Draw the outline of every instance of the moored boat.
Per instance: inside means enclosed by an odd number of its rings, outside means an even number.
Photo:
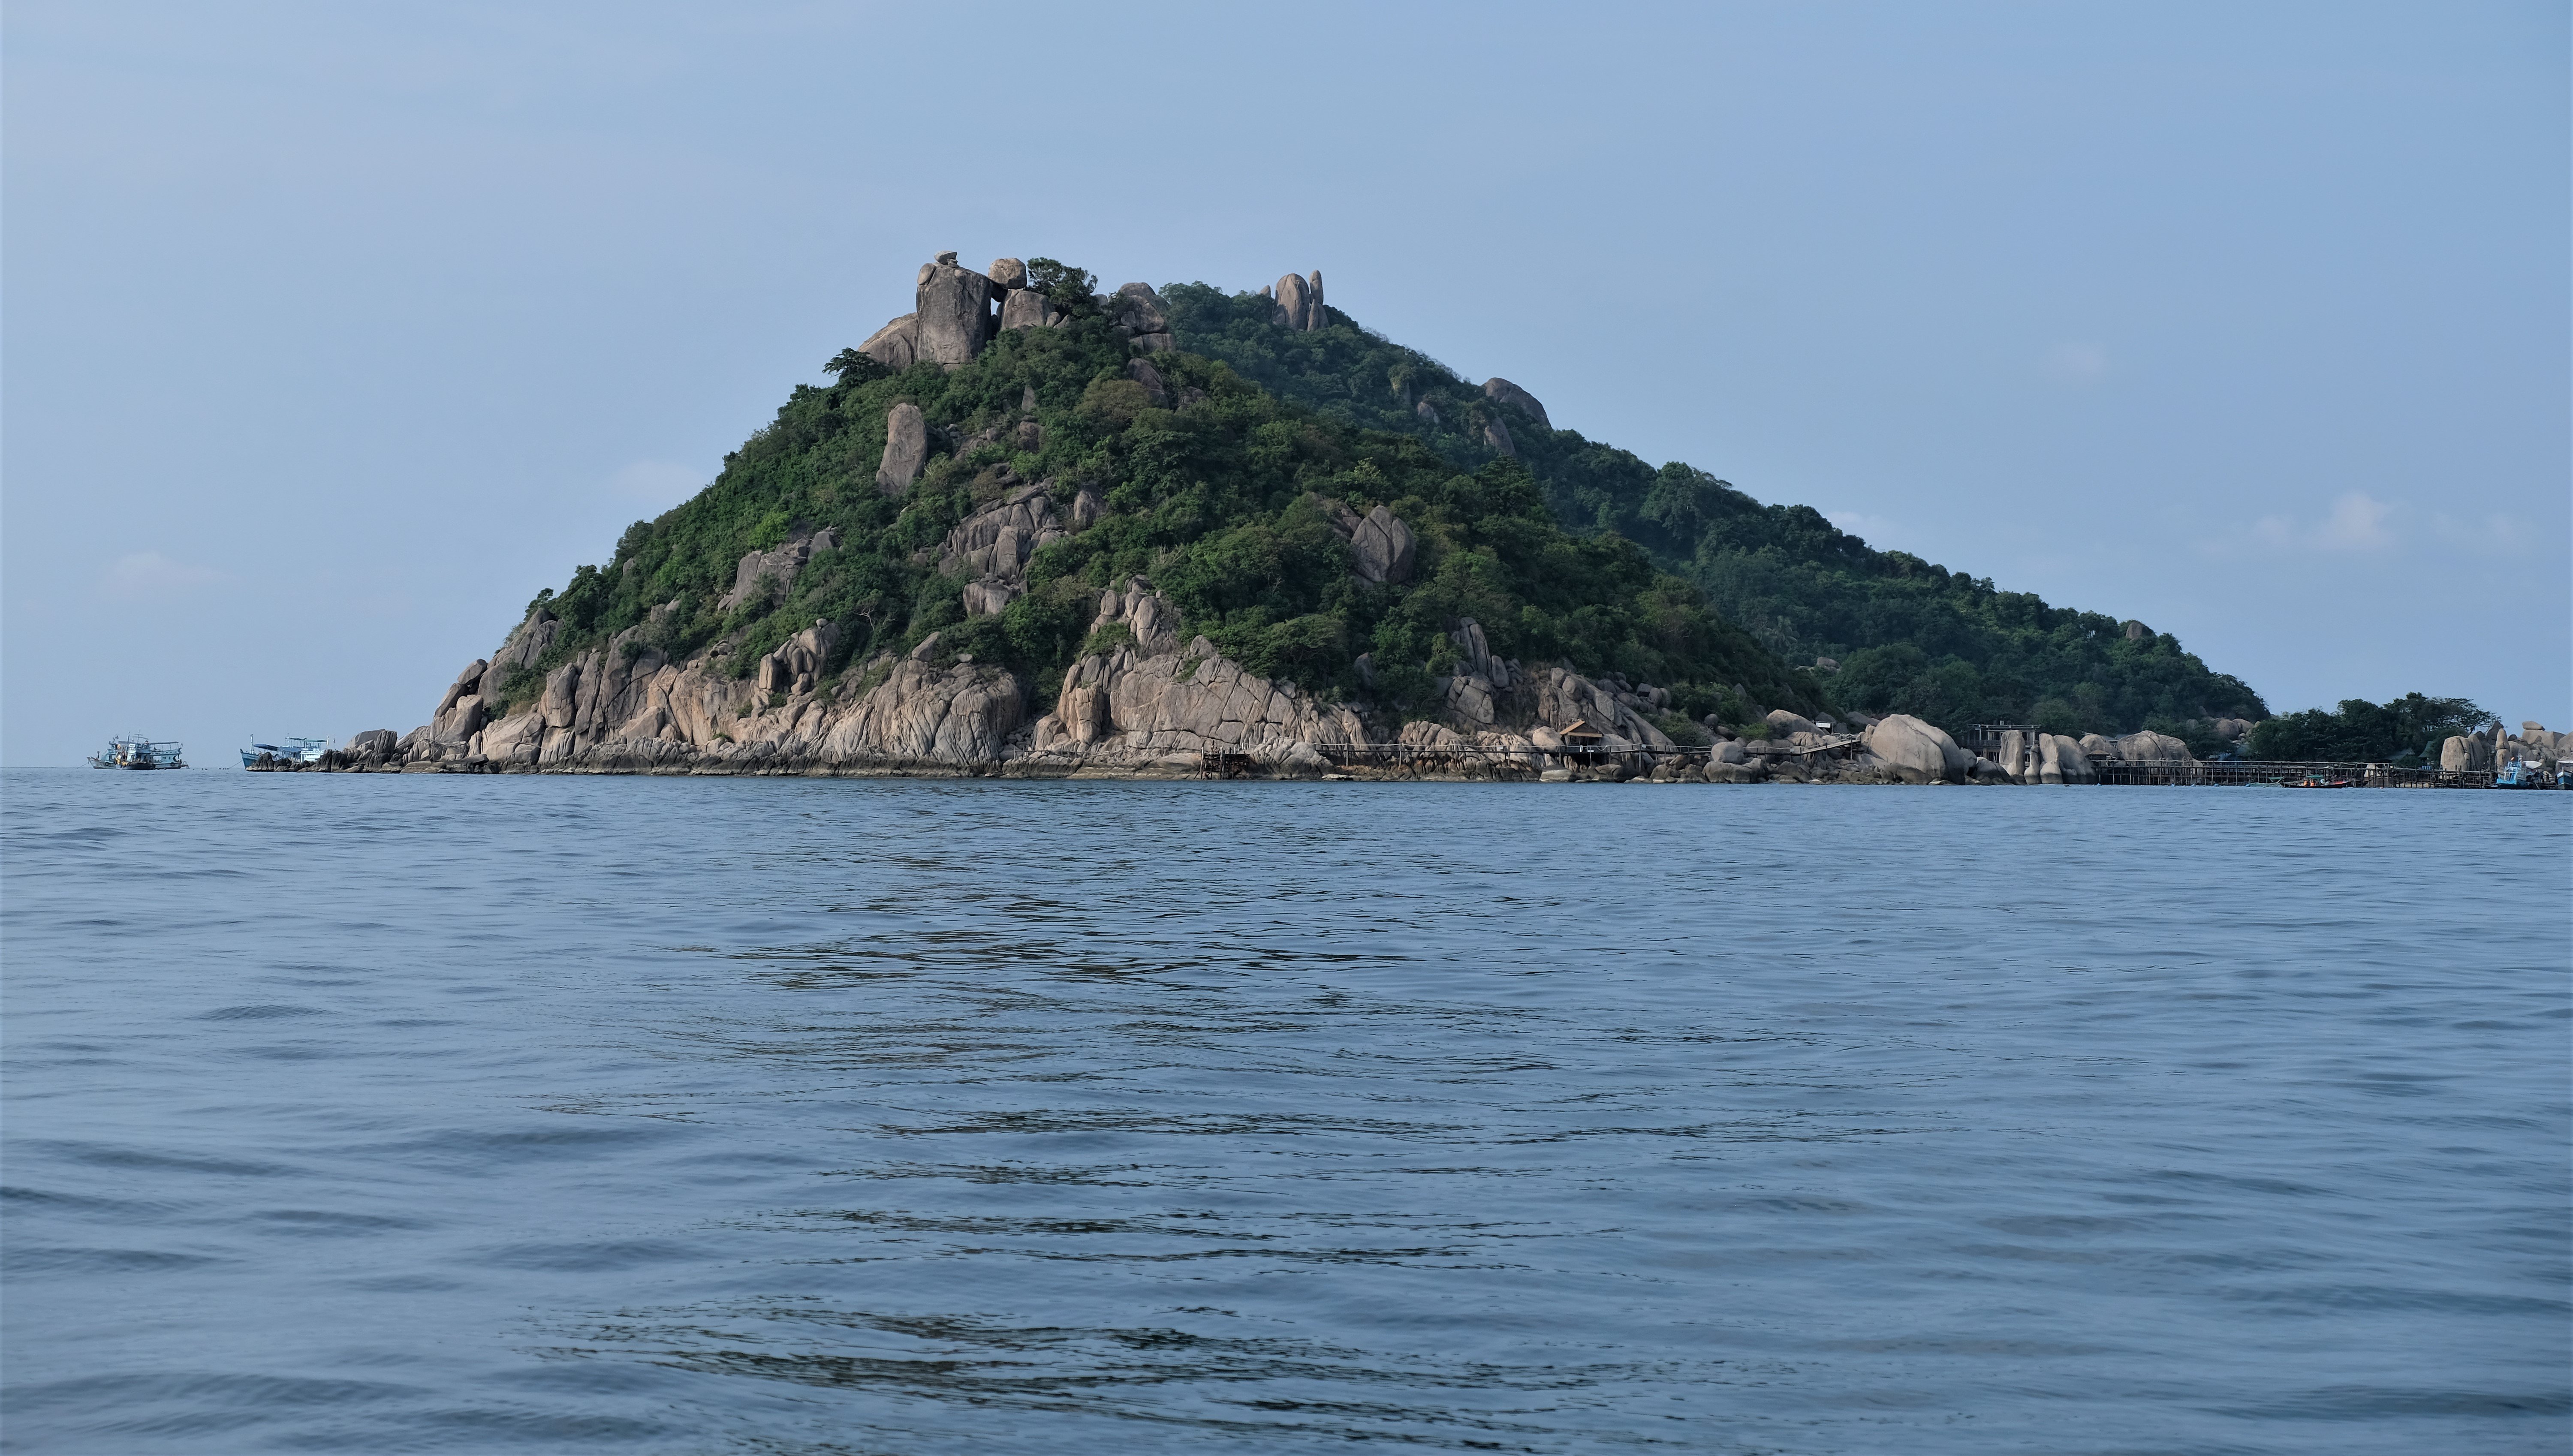
[[[285,745],[257,743],[241,751],[243,766],[249,770],[262,771],[318,762],[325,752],[326,740],[319,738],[290,738]]]
[[[182,743],[172,741],[155,741],[137,732],[114,736],[106,749],[88,759],[90,766],[102,769],[126,769],[145,770],[185,768]]]

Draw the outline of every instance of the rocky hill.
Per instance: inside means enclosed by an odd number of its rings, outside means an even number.
[[[1246,378],[1339,423],[1410,434],[1462,469],[1501,457],[1518,460],[1542,486],[1556,518],[1577,531],[1612,531],[1645,546],[1657,564],[1699,586],[1710,606],[1790,662],[1817,665],[1829,694],[1843,709],[1914,714],[1952,728],[1990,721],[2038,722],[2054,733],[2116,735],[2150,728],[2212,747],[2215,720],[2266,718],[2262,699],[2238,679],[2212,672],[2173,638],[2135,620],[2061,607],[1902,552],[1876,550],[1808,506],[1764,504],[1707,471],[1678,461],[1659,466],[1555,424],[1536,397],[1504,377],[1472,382],[1432,359],[1374,336],[1322,303],[1318,274],[1296,292],[1310,307],[1288,324],[1285,282],[1272,298],[1185,284],[1166,290],[1177,347],[1225,362]]]
[[[2111,680],[2161,686],[2089,698],[2064,729],[2133,730],[2150,706],[2201,720],[2247,704],[2167,638],[2046,608],[1930,567],[1887,571],[1889,556],[1676,465],[1657,471],[1551,425],[1540,402],[1503,379],[1477,386],[1361,331],[1324,303],[1320,275],[1290,276],[1257,295],[1131,284],[1102,295],[1089,274],[1045,258],[968,270],[950,253],[919,269],[911,309],[829,364],[835,383],[801,386],[695,498],[624,533],[606,562],[538,595],[498,650],[458,672],[423,728],[362,735],[356,761],[571,771],[1149,772],[1229,751],[1286,772],[1316,772],[1333,744],[1474,744],[1535,759],[1576,723],[1638,750],[1822,731],[1818,720],[1874,691],[1856,669],[1867,660],[1918,662],[1933,682],[1958,677],[1939,631],[1862,645],[1839,668],[1791,667],[1770,644],[1811,645],[1766,623],[1767,643],[1709,603],[1730,551],[1791,575],[1833,558],[1857,578],[1930,582],[1920,601],[1986,605]],[[1952,744],[1917,750],[1934,775],[1971,772]]]

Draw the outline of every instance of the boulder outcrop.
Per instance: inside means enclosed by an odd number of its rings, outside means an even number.
[[[1176,349],[1166,306],[1156,291],[1143,283],[1128,283],[1103,302],[1104,310],[1114,328],[1139,347],[1158,352],[1168,352]]]
[[[2439,765],[2442,770],[2450,772],[2484,772],[2494,768],[2493,741],[2487,734],[2479,733],[2450,737],[2444,740],[2440,748]]]
[[[859,346],[859,352],[880,364],[897,370],[909,367],[919,360],[916,345],[916,315],[906,314],[889,322]]]
[[[1907,714],[1891,714],[1872,725],[1862,737],[1862,746],[1892,774],[1908,783],[1966,782],[1978,760],[1958,745],[1948,733],[1925,721]]]
[[[738,561],[733,586],[716,601],[717,611],[728,612],[750,600],[765,584],[781,595],[790,589],[814,553],[835,549],[839,543],[836,531],[825,529],[806,536],[796,537],[771,550],[748,552]]]
[[[2146,730],[2111,738],[2096,734],[2084,736],[2079,743],[2087,759],[2097,761],[2187,763],[2194,761],[2183,741],[2175,737]]]
[[[1550,421],[1542,404],[1526,390],[1504,378],[1495,376],[1483,381],[1482,392],[1488,400],[1519,410],[1541,426],[1551,429]]]
[[[1317,286],[1309,286],[1304,278],[1290,273],[1282,277],[1276,286],[1274,319],[1278,324],[1290,330],[1304,331],[1317,327],[1312,321],[1320,312]]]
[[[1003,331],[1020,329],[1053,327],[1062,320],[1049,297],[1036,291],[1022,288],[1009,291],[1002,305],[998,328]]]
[[[1028,287],[1028,272],[1024,261],[1012,258],[1003,258],[995,260],[986,272],[988,277],[996,287],[1006,290],[1022,290]]]
[[[1399,583],[1409,579],[1414,560],[1416,542],[1412,532],[1383,505],[1376,506],[1354,526],[1349,539],[1355,562],[1355,575],[1368,583]]]
[[[2097,774],[2077,740],[2067,736],[2039,734],[2037,738],[2039,751],[2037,781],[2045,785],[2097,783]]]
[[[939,565],[943,576],[972,576],[963,596],[968,615],[997,614],[1025,592],[1024,567],[1038,549],[1071,533],[1066,530],[1049,481],[1020,487],[957,524],[942,543]]]
[[[888,494],[901,495],[917,479],[928,458],[929,442],[925,418],[917,406],[907,400],[892,405],[887,418],[887,439],[876,478],[879,488]]]
[[[758,690],[763,693],[807,693],[813,690],[839,637],[837,629],[827,620],[817,619],[810,627],[760,659],[756,675]]]

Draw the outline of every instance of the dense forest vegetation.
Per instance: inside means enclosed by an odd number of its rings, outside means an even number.
[[[1556,519],[1585,538],[1639,542],[1659,565],[1698,585],[1710,606],[1789,662],[1838,661],[1821,688],[1841,708],[1909,712],[1952,729],[1980,721],[2033,721],[2056,733],[2118,732],[2149,727],[2205,743],[2208,717],[2265,717],[2262,700],[2238,679],[2213,672],[2165,633],[2130,641],[2119,619],[2060,607],[1901,552],[1875,550],[1807,506],[1767,505],[1689,464],[1653,465],[1494,401],[1435,361],[1363,331],[1334,310],[1319,330],[1290,331],[1273,326],[1269,299],[1186,284],[1165,292],[1181,348],[1226,363],[1242,376],[1340,425],[1407,434],[1460,470],[1503,458],[1502,438],[1535,479]]]
[[[514,704],[539,690],[542,672],[622,631],[680,658],[710,647],[736,676],[817,617],[842,625],[828,674],[940,632],[940,653],[1011,665],[1029,680],[1042,713],[1087,640],[1101,587],[1145,574],[1200,632],[1250,669],[1364,708],[1386,723],[1435,711],[1433,680],[1456,660],[1449,630],[1464,616],[1481,622],[1495,654],[1657,683],[1672,690],[1671,732],[1708,713],[1741,723],[1766,706],[1823,711],[1812,674],[1793,671],[1623,532],[1564,530],[1535,478],[1512,458],[1465,459],[1410,431],[1386,431],[1280,397],[1217,360],[1154,354],[1168,407],[1128,374],[1133,348],[1092,308],[1060,327],[1006,332],[969,364],[890,370],[850,351],[830,362],[836,382],[801,386],[695,498],[625,531],[607,562],[536,598],[564,623],[546,657],[503,684]],[[1024,481],[1100,490],[1108,513],[1030,560],[1027,594],[996,616],[966,616],[960,579],[938,574],[939,543],[962,518]],[[1405,584],[1362,584],[1319,496],[1362,512],[1383,503],[1417,533],[1416,570]],[[741,556],[826,527],[837,528],[840,545],[816,552],[791,587],[718,611]],[[898,498],[875,484],[891,406],[906,399],[924,411],[935,453],[923,476]],[[1079,280],[1086,303],[1086,277],[1041,259],[1047,278]],[[1042,433],[1017,428],[1030,398]],[[1355,658],[1370,653],[1372,686],[1360,683]]]
[[[2342,700],[2336,711],[2314,708],[2257,723],[2244,747],[2244,757],[2261,760],[2393,763],[2405,767],[2437,762],[2438,745],[2447,737],[2473,733],[2496,722],[2494,716],[2466,699],[2430,697],[2415,692],[2380,705],[2361,699]]]

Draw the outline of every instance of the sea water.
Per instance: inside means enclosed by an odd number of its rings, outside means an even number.
[[[5,1446],[15,1452],[1270,1453],[1352,1450],[1993,1453],[2561,1452],[2568,1436],[2568,968],[2573,966],[2573,795],[2364,791],[948,782],[99,773],[5,775]]]

